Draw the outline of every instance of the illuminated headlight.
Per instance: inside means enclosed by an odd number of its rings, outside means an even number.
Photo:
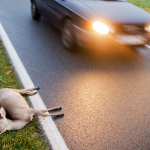
[[[93,26],[94,30],[95,30],[101,34],[108,34],[109,30],[109,28],[104,24],[100,22],[97,21],[93,23]]]
[[[147,32],[150,32],[150,25],[149,25],[144,28]]]

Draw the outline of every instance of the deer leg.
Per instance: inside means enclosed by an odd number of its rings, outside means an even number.
[[[8,119],[8,126],[6,130],[19,130],[25,127],[30,121],[26,121],[18,120],[13,121]]]
[[[55,108],[48,109],[40,110],[41,112],[45,112],[57,110],[61,110],[63,108],[59,107],[53,107]]]
[[[45,117],[49,116],[53,117],[57,117],[64,116],[64,114],[59,113],[57,114],[45,114],[41,116]]]
[[[60,113],[56,114],[46,114],[44,113],[40,110],[38,110],[32,109],[32,112],[33,116],[38,116],[36,115],[44,117],[50,116],[55,117],[57,117],[65,115]]]
[[[38,91],[30,92],[34,90],[39,90],[39,87],[35,87],[33,88],[27,89],[15,90],[17,92],[22,95],[26,94],[30,96],[36,94],[37,92]]]

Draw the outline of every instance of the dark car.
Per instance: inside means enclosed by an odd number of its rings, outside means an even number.
[[[85,46],[83,45],[92,44],[94,45],[99,44],[103,44],[104,41],[109,43],[109,41],[115,41],[123,45],[144,45],[149,42],[150,34],[150,14],[136,6],[130,3],[125,0],[31,0],[31,10],[33,19],[38,20],[40,17],[42,15],[56,25],[61,31],[61,40],[64,47],[69,50],[73,50],[76,45]]]

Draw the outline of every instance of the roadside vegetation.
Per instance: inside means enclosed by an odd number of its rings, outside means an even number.
[[[150,0],[128,0],[128,2],[129,2],[147,11],[150,13]]]
[[[43,136],[36,120],[34,119],[33,121],[29,123],[26,127],[21,130],[17,131],[6,131],[4,134],[0,135],[0,150],[46,150],[50,149],[47,146],[46,142],[43,138]],[[5,53],[4,46],[3,48],[2,43],[0,40],[0,89],[3,88],[10,88],[21,89],[21,87],[13,69],[10,62]]]

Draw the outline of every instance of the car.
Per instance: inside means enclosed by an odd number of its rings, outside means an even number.
[[[148,43],[150,39],[150,14],[142,9],[130,3],[125,0],[31,0],[31,8],[32,18],[38,21],[41,15],[49,20],[60,29],[61,33],[61,38],[62,44],[68,51],[73,51],[77,45],[83,47],[90,44],[93,45],[100,45],[104,43],[104,42],[108,44],[112,42],[116,42],[122,45],[134,45],[132,46],[144,45]]]

